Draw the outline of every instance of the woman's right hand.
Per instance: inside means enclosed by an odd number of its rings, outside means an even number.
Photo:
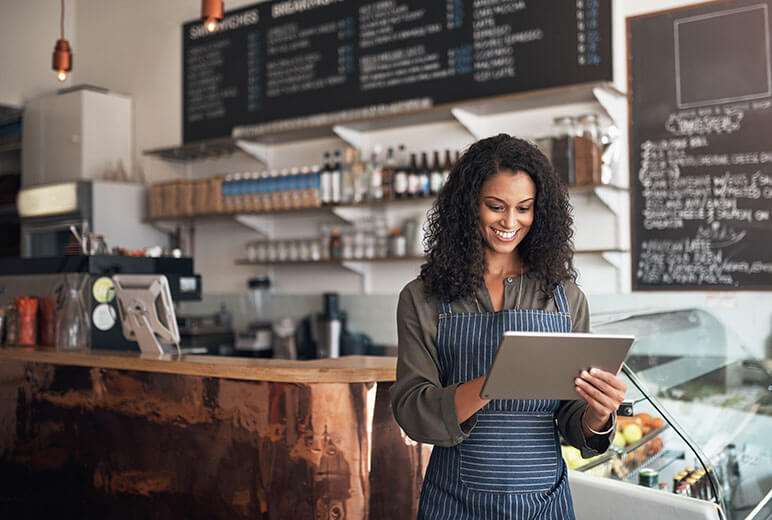
[[[454,398],[455,408],[458,422],[460,425],[491,401],[480,398],[480,393],[486,376],[482,376],[461,384],[456,389]]]

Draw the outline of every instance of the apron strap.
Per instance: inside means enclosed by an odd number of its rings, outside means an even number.
[[[451,312],[451,306],[449,302],[442,301],[438,301],[438,310],[439,314],[450,314]]]
[[[554,290],[554,298],[559,312],[566,314],[570,314],[570,310],[564,290],[561,284],[557,284]]]

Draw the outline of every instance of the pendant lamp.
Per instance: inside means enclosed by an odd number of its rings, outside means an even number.
[[[60,34],[60,38],[56,42],[52,58],[52,67],[57,73],[57,79],[64,82],[67,78],[67,74],[72,68],[72,55],[70,51],[70,47],[68,41],[64,37],[64,0],[61,0]]]
[[[223,18],[223,13],[224,9],[223,4],[223,0],[202,0],[202,5],[201,16],[206,28],[208,32],[215,32],[217,25]]]

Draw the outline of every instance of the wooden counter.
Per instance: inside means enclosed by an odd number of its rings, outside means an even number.
[[[396,358],[377,356],[348,356],[340,358],[303,361],[215,356],[185,355],[181,356],[166,354],[156,356],[134,352],[102,350],[60,351],[45,347],[12,347],[0,349],[0,361],[5,360],[45,363],[55,365],[77,366],[210,377],[272,382],[307,383],[343,383],[394,382],[396,375]]]
[[[388,391],[395,377],[395,357],[347,357],[331,360],[301,361],[199,356],[145,356],[135,353],[104,351],[60,352],[43,348],[0,348],[0,515],[4,518],[43,518],[53,513],[62,518],[247,519],[382,519],[415,518],[424,471],[432,448],[409,439],[394,420]]]

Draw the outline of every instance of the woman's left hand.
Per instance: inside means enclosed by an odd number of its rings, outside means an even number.
[[[578,394],[589,404],[585,412],[583,422],[584,426],[597,431],[605,430],[612,413],[616,412],[623,401],[627,388],[624,382],[612,373],[597,368],[593,368],[588,371],[582,371],[579,377],[575,379],[575,387]],[[585,431],[586,435],[592,433]]]

